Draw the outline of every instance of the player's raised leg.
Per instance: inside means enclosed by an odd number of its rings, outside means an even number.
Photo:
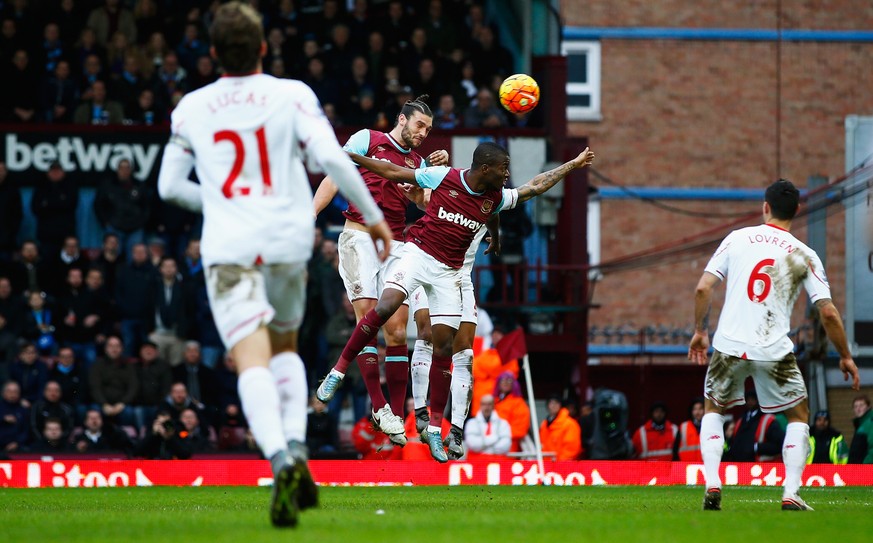
[[[463,428],[468,415],[472,396],[472,368],[473,352],[472,345],[476,330],[476,324],[472,322],[462,322],[453,341],[452,372],[450,387],[451,401],[451,427],[450,434],[444,441],[449,457],[453,459],[458,459],[464,456],[465,452],[463,444]]]

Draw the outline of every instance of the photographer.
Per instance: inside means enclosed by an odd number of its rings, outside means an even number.
[[[191,457],[192,451],[184,444],[177,431],[176,424],[169,413],[162,411],[156,417],[145,437],[137,446],[135,456],[150,459],[187,459]]]

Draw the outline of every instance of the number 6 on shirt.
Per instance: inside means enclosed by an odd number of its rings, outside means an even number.
[[[217,144],[224,141],[229,141],[234,146],[235,156],[231,170],[222,187],[222,192],[226,198],[230,199],[236,196],[249,196],[251,191],[250,187],[241,187],[233,190],[233,185],[242,171],[245,159],[245,149],[242,138],[238,132],[227,130],[222,130],[214,133],[213,141]],[[264,188],[264,195],[272,194],[272,186],[269,161],[265,132],[263,125],[255,133],[257,141],[261,172]]]
[[[747,287],[748,298],[755,303],[763,303],[769,294],[772,286],[772,278],[768,273],[760,271],[764,268],[775,265],[775,259],[769,258],[761,261],[756,264],[751,273]],[[762,287],[760,293],[756,293],[756,288],[758,280],[762,283]]]

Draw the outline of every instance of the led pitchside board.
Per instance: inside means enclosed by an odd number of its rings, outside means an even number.
[[[873,117],[851,116],[845,119],[846,137],[846,172],[850,171],[863,163],[866,167],[849,179],[844,190],[851,193],[860,188],[856,193],[845,200],[846,217],[846,325],[849,342],[853,345],[854,355],[860,357],[873,357],[873,192],[869,189],[873,176]]]

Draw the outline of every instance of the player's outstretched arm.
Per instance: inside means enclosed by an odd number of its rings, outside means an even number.
[[[850,375],[852,379],[852,387],[855,391],[860,389],[860,379],[857,367],[853,360],[849,347],[846,334],[839,311],[833,303],[831,299],[820,299],[815,302],[820,314],[822,324],[828,337],[834,345],[840,357],[840,368],[844,375],[844,380],[848,381]]]
[[[187,179],[194,165],[194,156],[181,145],[171,139],[165,148],[160,169],[158,181],[158,191],[161,198],[166,201],[190,211],[198,213],[202,212],[201,186]]]
[[[699,281],[695,291],[695,308],[694,313],[695,331],[689,346],[688,359],[699,365],[705,365],[707,361],[707,353],[709,346],[709,318],[713,289],[720,281],[720,277],[705,271]]]
[[[594,154],[587,146],[577,157],[551,170],[538,175],[525,184],[518,188],[519,203],[523,202],[540,195],[544,193],[566,177],[572,170],[586,166],[591,164],[594,158]]]
[[[360,166],[386,179],[399,183],[404,183],[417,184],[415,174],[415,170],[399,166],[385,160],[379,160],[360,155],[348,151],[349,157]]]
[[[492,254],[500,255],[500,237],[499,235],[500,213],[493,213],[488,219],[485,226],[488,231],[486,237],[486,241],[488,241],[489,245],[484,252],[484,254]]]
[[[334,198],[338,192],[338,188],[329,176],[323,179],[315,193],[313,199],[314,211],[316,216],[327,207]]]

